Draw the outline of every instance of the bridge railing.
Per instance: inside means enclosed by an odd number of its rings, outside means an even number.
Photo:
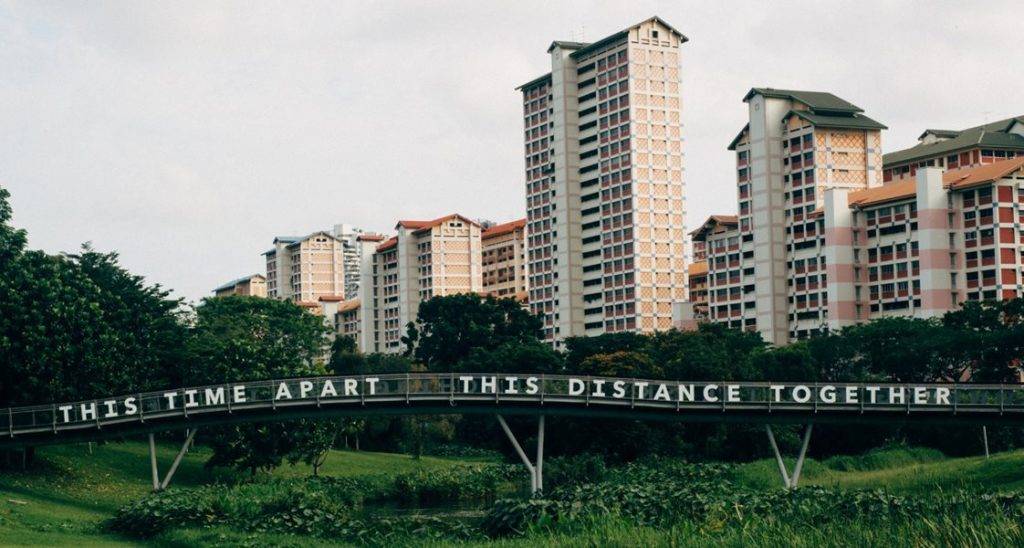
[[[667,410],[720,411],[871,413],[875,412],[980,413],[1024,413],[1024,390],[1021,385],[846,383],[794,383],[707,381],[697,382],[582,376],[476,373],[412,373],[353,376],[331,376],[229,383],[141,393],[74,402],[0,409],[0,435],[16,436],[21,434],[103,427],[130,422],[143,422],[258,409],[292,408],[298,406],[337,406],[408,402],[493,403],[570,404]]]

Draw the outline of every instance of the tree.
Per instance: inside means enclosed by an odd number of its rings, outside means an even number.
[[[524,344],[539,340],[542,325],[540,319],[528,312],[515,299],[499,299],[489,296],[484,298],[474,294],[460,294],[432,298],[420,304],[416,322],[407,326],[407,335],[403,339],[407,346],[408,354],[431,371],[444,371],[457,370],[460,364],[476,349],[492,350],[506,344]]]
[[[38,251],[25,251],[26,233],[9,225],[11,214],[8,191],[0,187],[0,406],[26,405],[60,401],[71,401],[153,389],[166,382],[167,374],[180,363],[185,330],[178,313],[180,302],[169,298],[169,293],[122,268],[117,255],[94,252],[87,244],[78,255],[51,255]]]
[[[326,372],[322,359],[328,340],[329,330],[320,318],[289,302],[253,297],[232,296],[205,300],[196,310],[195,324],[188,342],[189,359],[181,371],[183,385],[198,385],[316,375]],[[291,462],[306,461],[318,469],[325,452],[333,443],[336,426],[330,422],[303,419],[284,423],[247,424],[214,428],[205,433],[214,451],[207,466],[224,465],[249,470],[251,474],[279,466],[286,457]]]
[[[960,309],[946,313],[942,319],[942,325],[945,329],[944,348],[949,368],[943,373],[952,380],[967,378],[980,382],[1009,382],[1017,379],[1024,356],[1024,298],[1003,301],[965,302]]]
[[[936,366],[940,361],[940,351],[941,343],[938,337],[939,324],[933,320],[902,317],[884,317],[865,323],[844,328],[841,333],[857,350],[858,359],[864,361],[863,369],[875,377],[881,377],[894,382],[916,382],[932,380],[937,377]]]

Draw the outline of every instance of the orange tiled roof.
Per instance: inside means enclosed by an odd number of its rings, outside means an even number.
[[[1007,176],[1024,166],[1024,157],[1018,157],[1013,159],[1005,160],[972,168],[947,172],[943,174],[943,180],[944,186],[954,189],[960,189],[982,184],[989,183]]]
[[[952,189],[962,189],[993,182],[1004,177],[1024,167],[1024,157],[1019,157],[970,168],[948,171],[943,174],[943,186]],[[910,179],[877,187],[854,192],[849,195],[848,202],[850,207],[862,207],[912,198],[916,195],[916,179]]]
[[[381,252],[396,247],[398,240],[397,236],[390,238],[377,246],[376,248],[376,252]]]
[[[710,227],[712,223],[716,223],[726,225],[738,225],[738,219],[737,215],[712,215],[707,218],[708,219],[696,229],[690,232],[690,236],[705,230]]]
[[[323,295],[325,296],[320,296],[318,300],[321,302],[341,302],[345,300],[343,296],[337,295]]]
[[[379,234],[365,233],[357,236],[357,241],[370,241],[379,242],[385,240],[386,236]]]
[[[427,221],[417,220],[401,220],[396,224],[396,228],[400,227],[420,231],[437,226],[449,220],[457,218],[471,224],[478,226],[478,223],[459,214],[451,214],[439,218]]]
[[[525,227],[526,218],[517,220],[496,225],[484,230],[481,235],[482,239],[486,239],[506,234]]]
[[[688,274],[691,276],[697,276],[707,274],[708,270],[708,265],[706,261],[701,261],[692,263],[688,267]]]
[[[343,302],[339,305],[338,312],[339,313],[351,311],[360,308],[360,299],[351,299]]]
[[[916,180],[912,179],[858,191],[849,194],[848,203],[850,207],[861,207],[911,198],[916,195]]]

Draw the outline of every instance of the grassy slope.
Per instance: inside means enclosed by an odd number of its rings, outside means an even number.
[[[95,446],[91,455],[86,445],[55,446],[39,449],[40,461],[46,462],[42,469],[24,473],[8,471],[0,472],[0,545],[130,545],[130,541],[103,532],[98,525],[127,502],[145,495],[151,488],[148,447],[145,443],[127,442]],[[458,460],[426,457],[416,460],[404,455],[364,452],[332,451],[321,470],[322,475],[353,476],[372,474],[397,474],[422,468],[433,468],[453,465]],[[229,471],[207,471],[202,466],[209,454],[204,448],[195,448],[185,457],[172,482],[173,486],[189,486],[229,478]],[[168,544],[223,540],[237,540],[227,532],[205,531],[176,533],[163,540]],[[178,448],[169,444],[159,444],[158,457],[161,474],[165,474]],[[284,476],[309,475],[309,466],[286,466],[274,473]]]
[[[103,533],[98,524],[124,503],[145,494],[149,489],[148,453],[145,443],[131,442],[96,447],[91,456],[85,445],[44,448],[39,456],[48,463],[44,470],[25,474],[6,472],[0,474],[0,545],[130,545],[130,541]],[[902,492],[963,488],[993,491],[1024,489],[1024,452],[1000,453],[990,458],[947,459],[935,451],[916,449],[885,449],[857,457],[838,457],[821,462],[807,460],[800,484],[834,485],[849,488],[882,488]],[[738,532],[681,529],[661,531],[615,523],[602,523],[580,532],[506,542],[510,545],[527,546],[539,541],[563,546],[661,544],[773,544],[790,538],[777,524]],[[420,468],[444,467],[458,461],[425,457],[419,461],[400,455],[361,452],[332,452],[323,469],[325,475],[395,474]],[[242,532],[214,529],[173,531],[158,538],[160,544],[172,546],[218,543],[265,545],[320,546],[321,542],[295,537],[251,537]],[[209,453],[200,448],[190,453],[175,476],[174,485],[189,486],[227,478],[227,472],[210,472],[201,467]],[[774,460],[763,460],[740,466],[737,479],[747,485],[779,489],[778,471]],[[812,544],[853,534],[845,529],[841,531],[819,531],[813,539],[806,531],[792,534]],[[961,529],[955,524],[936,524],[934,535],[956,545],[965,540],[947,536]],[[168,467],[176,447],[166,444],[159,447],[161,472]],[[308,475],[308,466],[282,467],[277,473],[283,475]],[[870,529],[855,534],[872,535]],[[866,536],[857,542],[872,542]]]

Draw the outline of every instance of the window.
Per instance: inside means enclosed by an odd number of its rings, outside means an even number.
[[[651,33],[651,37],[655,39],[658,39],[659,37],[659,31],[655,30],[652,30]]]

